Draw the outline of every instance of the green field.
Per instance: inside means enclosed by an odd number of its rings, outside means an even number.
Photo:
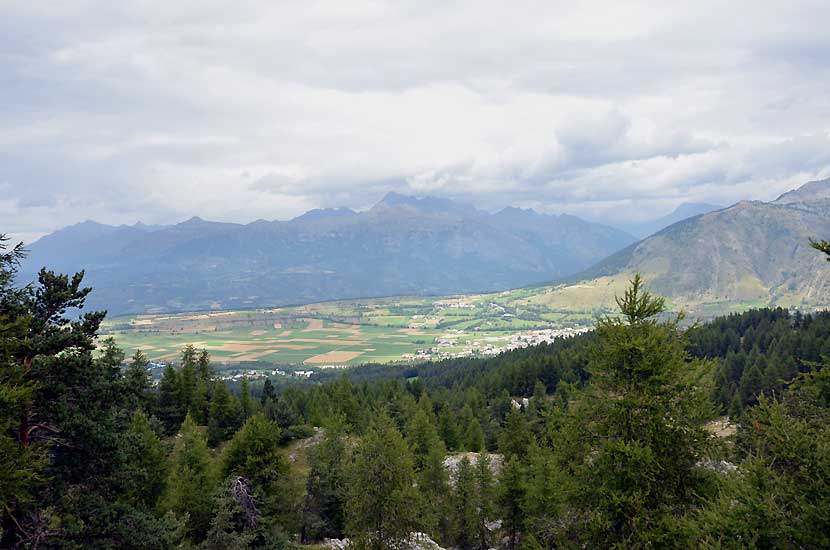
[[[287,365],[330,366],[446,357],[455,354],[475,354],[506,346],[515,336],[543,329],[559,329],[590,325],[594,319],[589,315],[560,312],[545,308],[510,305],[515,296],[503,293],[447,298],[399,298],[329,302],[296,307],[245,311],[223,311],[118,317],[107,320],[102,331],[102,336],[112,336],[129,354],[140,347],[151,360],[175,361],[184,345],[191,344],[208,350],[217,363],[237,363],[258,361]]]
[[[108,319],[102,330],[103,336],[111,336],[130,353],[139,348],[152,360],[175,361],[184,345],[191,344],[208,350],[216,362],[228,364],[258,362],[315,367],[352,365],[364,363],[439,359],[451,356],[487,354],[510,344],[511,340],[541,330],[561,330],[592,326],[599,316],[616,313],[615,296],[621,294],[628,283],[627,276],[615,276],[569,285],[526,288],[496,293],[434,298],[403,297],[325,302],[301,306],[269,309],[169,314],[152,314]],[[731,303],[674,299],[668,303],[670,309],[688,311],[690,320],[766,305],[758,302]]]

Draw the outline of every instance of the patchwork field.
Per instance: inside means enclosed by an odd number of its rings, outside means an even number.
[[[103,334],[113,336],[129,353],[140,347],[151,359],[164,361],[175,360],[183,346],[190,344],[209,350],[215,361],[229,364],[258,361],[284,365],[305,365],[318,368],[374,362],[435,359],[453,356],[487,354],[544,340],[552,335],[592,326],[599,316],[616,313],[615,296],[624,292],[629,277],[620,275],[568,285],[526,288],[496,293],[435,298],[407,297],[337,301],[274,309],[143,315],[109,319],[103,328]],[[721,303],[694,300],[668,302],[670,309],[687,311],[691,320],[765,305],[757,302]]]
[[[398,298],[331,302],[279,309],[243,311],[222,311],[181,314],[144,315],[114,318],[107,321],[102,331],[104,336],[113,336],[130,354],[140,347],[151,360],[166,361],[175,360],[184,346],[190,344],[209,350],[215,361],[228,364],[256,361],[287,365],[305,365],[317,367],[350,365],[363,363],[438,358],[455,355],[492,354],[507,346],[527,343],[535,331],[566,329],[592,324],[593,317],[584,313],[556,312],[546,306],[540,313],[537,305],[514,307],[497,295],[477,295],[451,298]]]

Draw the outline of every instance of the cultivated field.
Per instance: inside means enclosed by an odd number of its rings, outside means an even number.
[[[442,298],[399,298],[329,302],[289,308],[245,311],[222,311],[180,314],[142,315],[109,319],[103,329],[103,336],[113,336],[130,354],[139,347],[150,359],[164,361],[175,360],[186,343],[207,349],[216,362],[235,363],[258,361],[288,365],[303,364],[318,367],[432,358],[463,354],[493,353],[534,331],[577,327],[590,324],[594,318],[587,313],[559,312],[534,304],[511,306],[518,296],[502,293],[497,294]]]
[[[509,347],[540,340],[539,331],[559,331],[591,326],[600,315],[616,313],[615,296],[621,294],[628,284],[628,276],[620,275],[568,285],[526,288],[495,293],[436,298],[406,297],[337,301],[274,309],[143,315],[109,319],[103,328],[104,335],[111,335],[130,353],[140,347],[152,360],[173,361],[187,343],[209,350],[215,361],[230,364],[257,361],[285,365],[304,365],[316,367],[353,365],[362,363],[433,359],[463,355],[492,354]],[[765,305],[752,302],[733,304],[689,300],[669,302],[670,310],[686,310],[691,320]]]

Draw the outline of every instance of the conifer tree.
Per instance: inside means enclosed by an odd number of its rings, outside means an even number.
[[[181,366],[179,372],[179,404],[183,411],[192,415],[194,419],[198,419],[200,411],[199,403],[197,403],[197,384],[198,386],[196,367],[196,361],[197,353],[193,344],[188,344],[183,350],[181,354]]]
[[[218,380],[214,382],[208,423],[208,441],[211,446],[214,446],[230,437],[239,426],[241,419],[241,407],[237,398],[230,394],[224,381]]]
[[[250,383],[246,378],[241,381],[240,388],[240,402],[243,420],[246,420],[254,414],[256,410],[256,405],[254,400],[252,399],[250,391]]]
[[[475,542],[474,547],[478,550],[485,550],[491,547],[491,537],[489,529],[486,524],[494,518],[494,508],[495,488],[493,476],[490,467],[490,460],[486,453],[483,452],[478,455],[475,466],[476,492],[476,509]]]
[[[367,432],[354,450],[354,461],[349,470],[346,513],[348,530],[359,547],[383,550],[396,547],[418,528],[418,519],[411,511],[419,509],[417,492],[414,488],[415,478],[412,456],[403,438],[388,415],[381,413],[372,421]]]
[[[25,446],[20,444],[16,433],[21,415],[29,408],[36,390],[36,384],[31,378],[27,378],[25,366],[17,362],[30,320],[25,312],[14,312],[11,306],[17,293],[12,284],[19,260],[24,256],[21,244],[5,253],[7,239],[0,233],[0,518],[3,525],[18,513],[20,507],[30,503],[34,498],[34,492],[44,480],[43,473],[46,457],[44,446],[33,445]],[[0,543],[6,540],[0,530]]]
[[[265,492],[269,491],[274,481],[287,473],[288,463],[279,449],[280,443],[280,429],[274,422],[267,419],[262,414],[257,414],[248,419],[239,431],[234,434],[225,451],[223,463],[223,473],[225,477],[235,475],[242,476],[248,479],[252,486]]]
[[[576,529],[586,537],[588,544],[599,546],[665,544],[679,536],[678,518],[680,514],[694,505],[703,487],[703,474],[695,465],[706,448],[709,437],[702,424],[713,413],[705,393],[690,381],[693,373],[704,367],[699,363],[687,362],[687,339],[678,326],[682,316],[664,321],[659,318],[665,311],[665,302],[646,291],[638,274],[623,295],[617,299],[621,316],[601,318],[597,327],[598,345],[590,366],[591,378],[588,394],[574,415],[582,433],[582,488],[569,505],[576,507],[583,505],[588,524]]]
[[[503,525],[508,537],[508,548],[512,550],[517,547],[519,536],[524,526],[523,504],[526,497],[526,484],[524,467],[516,457],[507,459],[500,477],[497,500],[503,521]]]
[[[324,538],[342,538],[345,525],[345,510],[347,466],[349,462],[349,450],[346,444],[344,431],[345,421],[335,420],[326,427],[325,439],[309,451],[309,460],[310,470],[306,487],[306,498],[303,508],[303,523],[301,543]]]
[[[187,517],[187,531],[192,540],[197,541],[203,540],[209,530],[212,514],[212,496],[215,485],[215,477],[211,464],[207,442],[191,416],[187,415],[176,438],[174,449],[170,459],[170,472],[167,484],[167,492],[164,502],[164,509],[173,511],[179,517]]]
[[[827,256],[827,260],[830,261],[830,241],[822,240],[819,241],[811,240],[810,243],[812,247],[819,251],[823,253]]]
[[[133,414],[132,422],[123,443],[124,463],[123,469],[119,473],[124,481],[125,486],[123,490],[126,500],[135,504],[139,504],[151,510],[155,508],[156,504],[163,493],[168,476],[166,452],[158,436],[151,429],[147,416],[143,411],[139,410]]]
[[[483,451],[485,446],[484,433],[479,420],[474,416],[470,416],[465,433],[465,443],[464,445],[467,451],[476,452]]]
[[[507,415],[504,427],[499,442],[499,450],[504,454],[506,458],[518,457],[522,458],[526,456],[529,447],[533,440],[533,435],[524,412],[518,408],[512,408]]]
[[[270,378],[266,378],[263,386],[263,390],[260,399],[261,404],[264,408],[269,400],[275,401],[277,397],[276,392]]]
[[[439,433],[448,450],[457,450],[461,445],[457,424],[453,414],[447,405],[441,411],[438,418],[438,429]]]
[[[147,371],[149,363],[146,356],[141,349],[137,349],[133,355],[130,364],[124,374],[124,382],[126,386],[126,390],[132,403],[130,407],[134,410],[141,409],[148,413],[152,413],[154,408],[153,403],[154,397],[151,391],[152,389],[151,378]]]
[[[184,417],[184,411],[179,400],[180,392],[180,387],[179,374],[172,365],[168,365],[164,372],[158,388],[158,394],[157,415],[159,419],[165,427],[166,433],[171,434],[176,432],[179,428]]]
[[[476,476],[473,466],[465,455],[459,462],[455,476],[452,504],[453,516],[453,543],[463,550],[468,550],[475,547],[478,533],[478,521]]]
[[[443,463],[446,453],[445,447],[430,419],[429,415],[423,407],[419,406],[407,430],[407,439],[413,452],[414,464],[419,487],[424,501],[424,511],[422,515],[425,526],[434,531],[446,532],[448,528],[447,513],[448,475]],[[422,394],[422,401],[426,394]]]
[[[196,366],[196,389],[191,410],[193,411],[195,420],[201,424],[207,424],[209,415],[209,411],[212,387],[213,373],[210,363],[210,356],[207,350],[202,349],[197,355]]]

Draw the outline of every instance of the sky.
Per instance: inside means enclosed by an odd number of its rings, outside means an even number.
[[[200,1],[152,2],[0,0],[0,232],[25,240],[89,218],[104,223],[175,223],[196,215],[213,220],[247,222],[259,219],[288,219],[314,207],[367,208],[389,191],[460,199],[490,211],[511,205],[611,222],[657,218],[684,201],[730,204],[742,199],[768,200],[802,183],[830,176],[830,1],[563,2],[413,1]]]

